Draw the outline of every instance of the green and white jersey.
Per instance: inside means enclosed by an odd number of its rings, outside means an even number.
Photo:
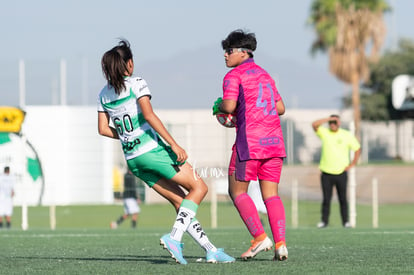
[[[98,112],[107,112],[118,134],[126,160],[131,159],[150,151],[158,146],[158,136],[154,129],[148,124],[144,118],[137,100],[143,96],[152,96],[145,80],[139,77],[125,77],[125,83],[126,89],[118,95],[110,85],[106,85],[99,94],[98,101]]]

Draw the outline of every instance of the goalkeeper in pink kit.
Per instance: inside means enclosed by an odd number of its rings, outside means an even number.
[[[283,136],[279,116],[285,113],[285,106],[272,78],[266,71],[255,63],[253,57],[253,52],[256,48],[257,42],[254,34],[245,32],[241,30],[237,30],[230,33],[222,43],[226,66],[233,69],[228,72],[224,78],[223,85],[223,98],[219,98],[215,103],[213,109],[214,116],[218,112],[235,114],[237,119],[236,130],[236,139],[233,149],[229,167],[229,194],[242,219],[253,238],[251,247],[240,256],[245,260],[255,257],[260,251],[268,251],[273,247],[273,243],[264,230],[256,206],[247,192],[250,181],[259,180],[263,200],[267,209],[269,222],[275,245],[275,253],[274,260],[286,260],[288,256],[285,237],[285,225],[286,221],[284,207],[278,192],[278,187],[283,161],[286,156]]]

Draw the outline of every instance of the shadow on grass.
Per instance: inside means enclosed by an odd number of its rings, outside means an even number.
[[[145,262],[155,264],[165,264],[171,262],[176,262],[169,256],[149,255],[145,256],[129,255],[118,255],[120,256],[104,257],[77,257],[63,256],[59,257],[49,256],[17,256],[9,257],[15,260],[17,259],[28,260],[46,260],[67,261],[87,261],[118,262]]]

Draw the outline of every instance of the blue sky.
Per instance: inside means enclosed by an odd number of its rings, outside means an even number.
[[[340,98],[349,91],[349,87],[338,81],[328,71],[327,57],[323,53],[311,58],[309,49],[314,37],[313,31],[306,23],[312,0],[294,1],[274,0],[270,1],[220,0],[201,1],[189,0],[174,1],[148,0],[125,1],[91,0],[54,1],[50,0],[26,1],[3,1],[0,13],[0,27],[2,38],[0,53],[0,105],[19,106],[18,87],[18,61],[23,58],[26,68],[26,105],[47,105],[59,102],[59,62],[63,57],[67,64],[67,101],[69,105],[95,104],[96,95],[105,83],[100,68],[100,60],[103,53],[115,45],[118,37],[125,37],[131,42],[136,66],[135,73],[146,79],[153,94],[153,105],[159,108],[209,108],[216,97],[221,95],[221,81],[228,69],[225,67],[220,43],[230,31],[240,28],[255,32],[258,40],[258,47],[254,59],[273,76],[288,108],[327,108],[340,106]],[[414,1],[396,0],[390,2],[394,10],[385,17],[388,31],[384,49],[390,49],[402,37],[414,39],[413,19]]]

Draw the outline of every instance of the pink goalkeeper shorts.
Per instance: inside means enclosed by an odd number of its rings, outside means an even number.
[[[255,159],[244,161],[239,160],[235,146],[233,146],[233,150],[228,171],[229,175],[232,175],[235,171],[235,176],[237,180],[242,181],[253,181],[258,179],[263,180],[279,183],[283,164],[283,158],[277,157],[266,159]]]

